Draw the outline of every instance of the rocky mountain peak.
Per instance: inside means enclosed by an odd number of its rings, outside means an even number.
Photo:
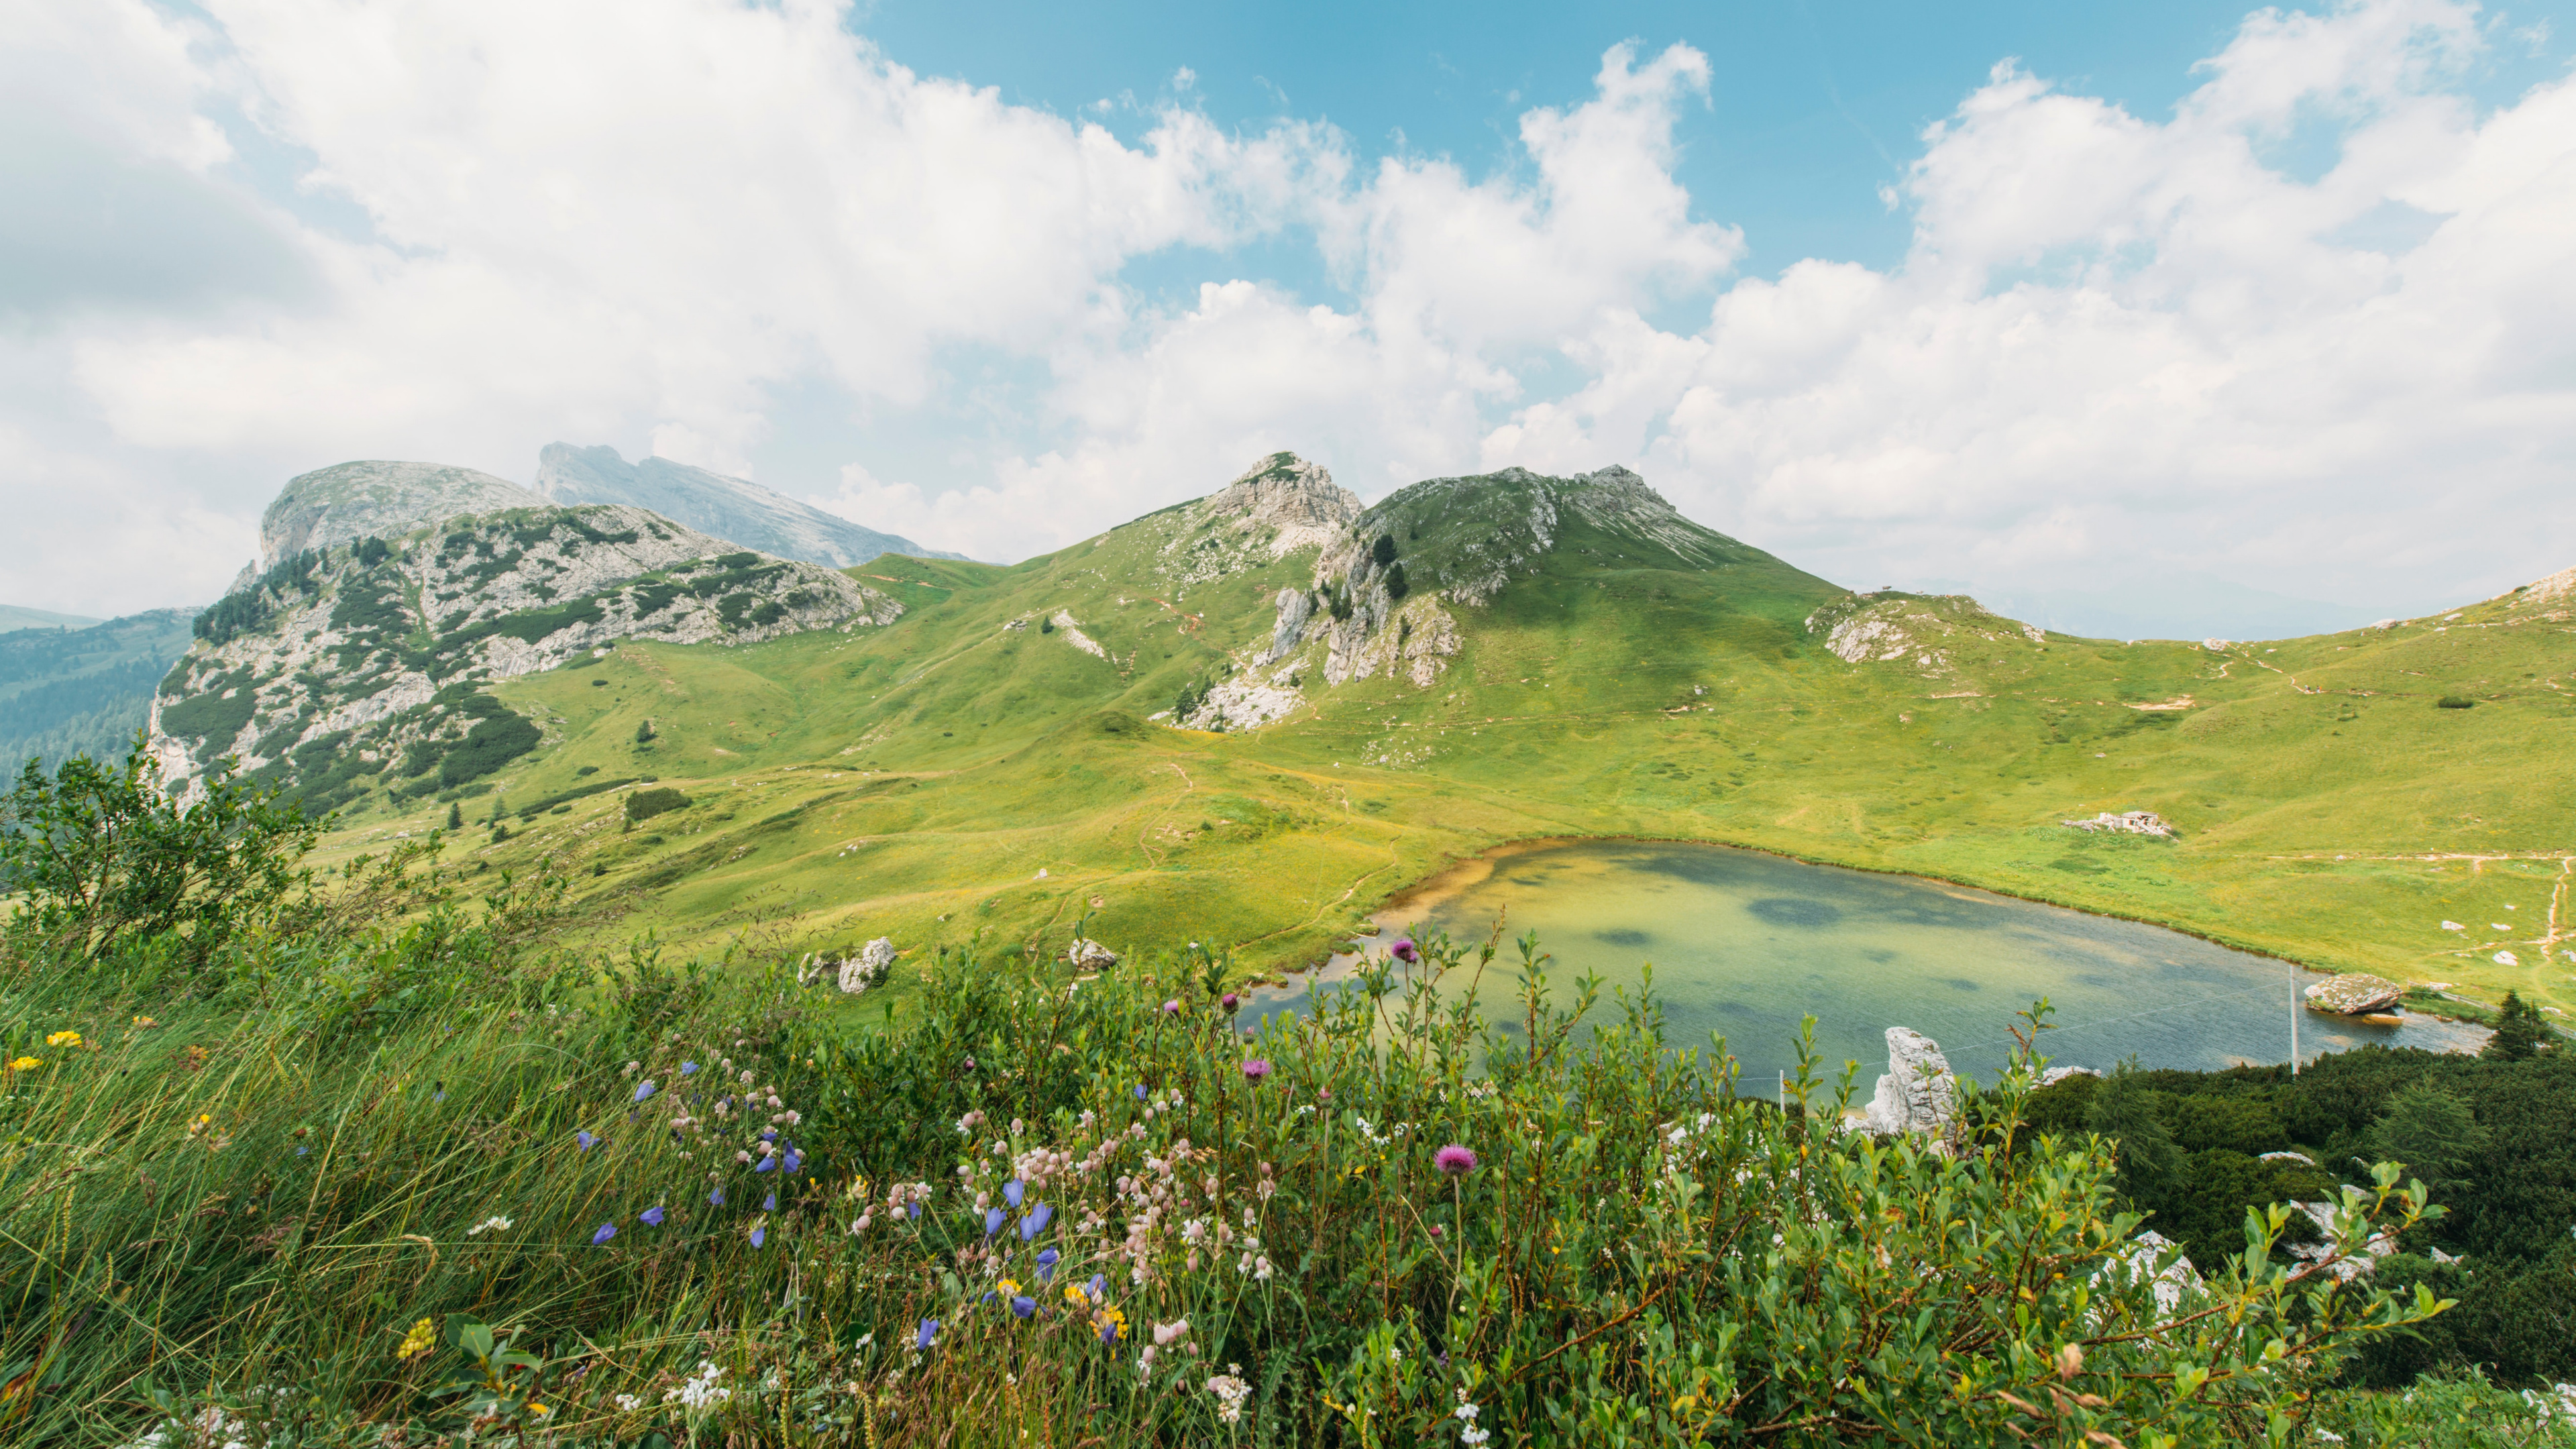
[[[545,500],[504,479],[468,468],[414,461],[358,460],[313,471],[291,478],[262,516],[260,573],[301,552],[350,544],[367,537],[395,537],[446,518],[536,506]]]
[[[554,442],[540,450],[536,490],[555,504],[615,504],[645,508],[710,536],[779,557],[834,567],[853,567],[887,553],[956,559],[963,556],[924,548],[909,539],[873,530],[750,481],[652,455],[629,464],[615,448]]]
[[[1274,559],[1301,547],[1323,547],[1339,537],[1362,512],[1361,500],[1351,491],[1334,484],[1328,469],[1288,452],[1278,452],[1258,462],[1201,504],[1202,516],[1213,519],[1232,515],[1240,520],[1237,526],[1247,532],[1263,528],[1275,530],[1268,547]]]

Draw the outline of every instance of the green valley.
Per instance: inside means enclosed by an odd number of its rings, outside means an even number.
[[[1417,484],[1367,508],[1284,454],[1218,493],[1011,568],[887,555],[844,573],[904,607],[882,628],[804,632],[731,647],[634,641],[493,687],[543,740],[492,778],[400,805],[370,794],[331,843],[343,858],[459,817],[509,828],[452,839],[450,861],[526,873],[542,862],[572,877],[588,935],[603,943],[647,929],[692,950],[740,938],[800,950],[888,935],[908,949],[969,940],[1054,953],[1075,933],[1146,946],[1212,937],[1261,973],[1320,960],[1382,904],[1452,861],[1518,838],[1617,835],[1713,840],[1866,869],[1907,872],[2149,921],[2298,960],[2576,1008],[2568,881],[2576,860],[2576,571],[2439,618],[2274,643],[2085,640],[2028,629],[1958,598],[1854,594],[1678,517],[1631,474],[1548,480],[1517,472]],[[688,803],[630,824],[618,789],[580,795],[590,781],[649,779]],[[2171,822],[2174,838],[2076,830],[2060,822],[2136,810]]]

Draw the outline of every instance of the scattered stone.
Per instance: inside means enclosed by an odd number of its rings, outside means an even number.
[[[2323,1238],[2320,1242],[2288,1245],[2290,1256],[2312,1263],[2321,1262],[2337,1253],[2334,1230],[2335,1203],[2320,1201],[2291,1203],[2316,1226]],[[2386,1232],[2376,1232],[2350,1254],[2326,1270],[2341,1282],[2374,1271],[2377,1260],[2399,1251],[2394,1237]]]
[[[879,937],[867,943],[856,956],[841,962],[838,980],[839,990],[845,994],[858,994],[883,981],[895,959],[896,950],[889,937]]]
[[[1874,1134],[1920,1132],[1937,1136],[1946,1133],[1956,1113],[1956,1085],[1945,1057],[1932,1039],[1905,1027],[1890,1027],[1885,1034],[1890,1070],[1878,1078],[1873,1099],[1861,1116],[1859,1127]]]
[[[2406,990],[2398,983],[2363,973],[2340,973],[2306,988],[2304,994],[2309,1009],[2333,1014],[2360,1015],[2382,1011],[2400,1003]]]
[[[1095,971],[1115,966],[1120,960],[1119,955],[1097,941],[1077,937],[1068,948],[1066,959],[1077,968],[1088,971]]]
[[[2178,833],[2173,826],[2152,812],[2140,810],[2122,813],[2104,812],[2089,820],[2061,820],[2063,826],[2089,832],[2131,833],[2168,838]]]
[[[2506,949],[2495,952],[2492,959],[2498,964],[2510,967],[2519,965],[2518,956],[2513,952]]]
[[[2103,1077],[2103,1073],[2096,1069],[2079,1066],[2053,1066],[2043,1071],[2038,1084],[2043,1087],[2051,1086],[2076,1076]]]
[[[2195,1295],[2204,1287],[2201,1275],[2176,1243],[2151,1230],[2141,1232],[2106,1260],[2102,1273],[2116,1280],[2132,1282],[2152,1272],[2151,1289],[2159,1312],[2170,1315],[2179,1309],[2188,1295]],[[2156,1265],[2159,1259],[2165,1260],[2161,1270]]]

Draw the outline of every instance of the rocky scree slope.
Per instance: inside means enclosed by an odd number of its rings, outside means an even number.
[[[927,549],[909,539],[872,530],[746,480],[650,456],[630,465],[615,449],[554,442],[540,451],[536,490],[555,505],[618,504],[645,508],[713,536],[780,557],[839,568],[856,566],[888,553],[961,560],[963,555]]]
[[[391,540],[372,538],[292,555],[197,618],[197,644],[164,679],[151,710],[152,747],[169,779],[186,784],[229,755],[250,775],[289,786],[314,809],[331,809],[380,784],[399,798],[460,785],[535,747],[542,731],[476,690],[479,684],[547,670],[625,639],[739,645],[813,629],[889,624],[904,611],[895,601],[832,570],[744,551],[635,507],[525,508],[452,521]]]

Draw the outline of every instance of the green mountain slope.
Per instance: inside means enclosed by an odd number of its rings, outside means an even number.
[[[191,643],[190,621],[195,610],[169,608],[76,628],[23,628],[0,634],[0,767],[13,772],[31,756],[55,763],[84,752],[94,757],[121,756],[147,722],[155,685]]]
[[[82,629],[104,621],[91,617],[57,613],[19,606],[0,605],[0,634],[31,628],[51,628]]]
[[[508,800],[549,802],[504,844],[473,837],[452,850],[500,867],[549,858],[577,873],[596,931],[825,944],[885,933],[912,947],[972,934],[1057,950],[1077,920],[1113,942],[1212,936],[1268,966],[1316,960],[1383,899],[1453,859],[1517,837],[1621,833],[1730,842],[1867,868],[1915,872],[2181,927],[2305,960],[2563,998],[2568,859],[2576,856],[2576,737],[2568,588],[2549,582],[2440,620],[2260,645],[2121,644],[2040,633],[1955,598],[1849,594],[1742,543],[1686,523],[1630,476],[1434,480],[1361,510],[1318,471],[1282,454],[1219,493],[1013,568],[887,557],[850,572],[908,610],[882,631],[802,634],[726,651],[624,642],[610,656],[498,686],[513,708],[560,723],[499,781]],[[649,774],[689,804],[625,829],[616,794],[554,803],[581,781]],[[2176,840],[2075,831],[2058,822],[2139,808],[2177,824]],[[414,810],[353,821],[341,850],[434,823]]]

